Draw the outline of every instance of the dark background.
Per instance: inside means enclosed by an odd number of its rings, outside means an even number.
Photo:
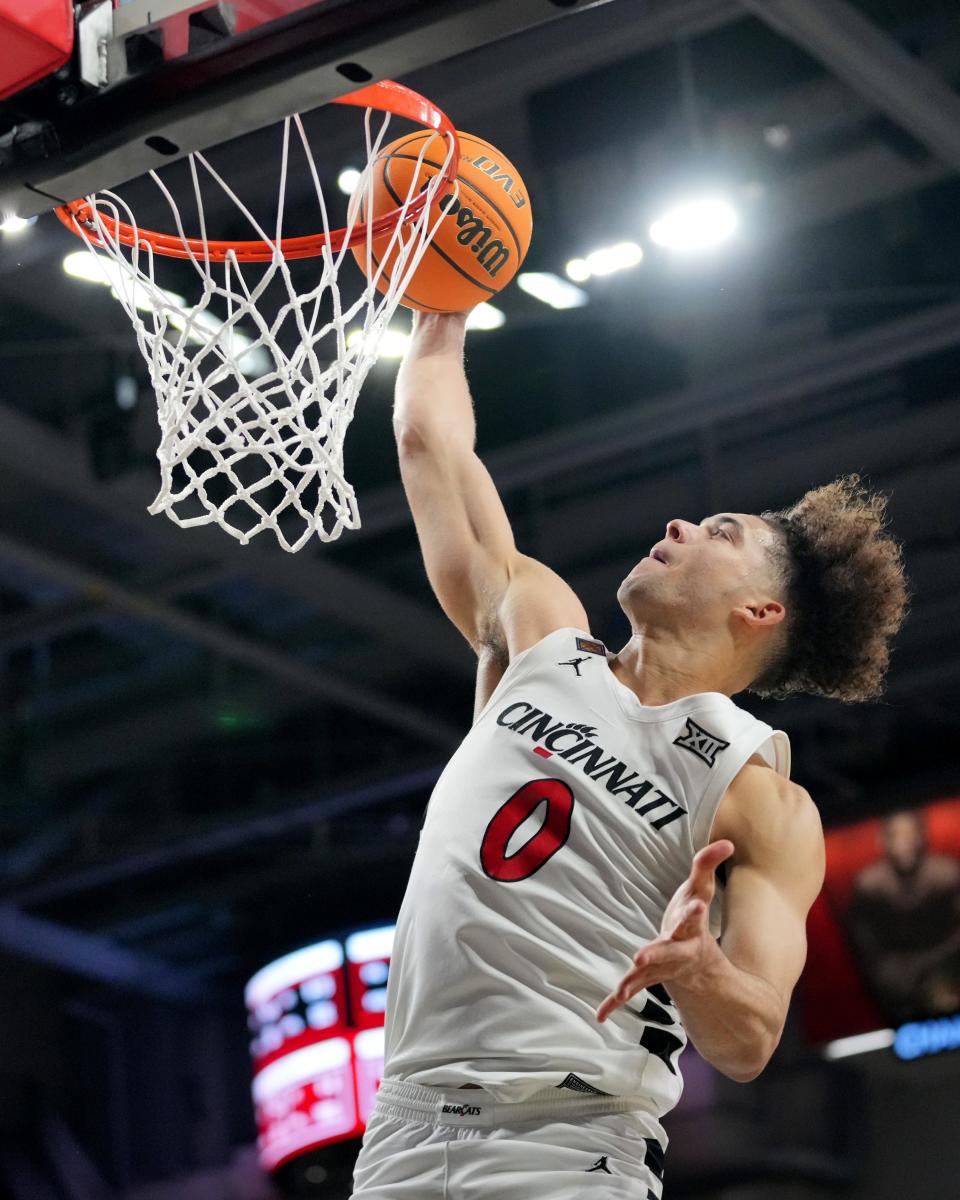
[[[431,782],[470,723],[473,656],[432,600],[399,484],[389,419],[395,363],[382,360],[366,383],[346,445],[347,472],[358,491],[363,528],[289,557],[264,535],[244,549],[215,529],[183,530],[144,511],[157,490],[155,407],[125,316],[106,290],[64,276],[61,260],[79,245],[49,213],[20,235],[0,235],[0,1184],[13,1199],[251,1197],[264,1193],[254,1171],[242,982],[269,959],[330,932],[396,917]],[[512,286],[496,301],[508,318],[502,330],[469,334],[468,365],[478,418],[478,448],[501,489],[521,549],[559,570],[584,600],[595,634],[616,648],[628,635],[615,588],[673,518],[781,507],[839,474],[858,470],[886,494],[914,593],[913,612],[897,641],[885,699],[856,707],[808,698],[776,704],[741,696],[743,707],[791,734],[795,779],[813,794],[828,828],[957,793],[960,716],[960,396],[960,15],[948,0],[858,0],[872,36],[845,40],[832,4],[807,0],[831,50],[780,32],[733,0],[618,0],[406,77],[467,129],[502,147],[522,172],[533,198],[536,231],[526,267],[562,273],[567,259],[625,238],[642,242],[647,256],[637,269],[587,283],[588,307],[556,313]],[[957,1175],[957,1054],[906,1064],[881,1051],[827,1065],[791,1024],[771,1067],[754,1084],[734,1085],[686,1052],[686,1097],[670,1117],[665,1196],[954,1200]],[[649,244],[646,225],[664,201],[707,179],[721,182],[741,209],[741,234],[722,251],[681,261]],[[337,1148],[314,1172],[317,1195],[347,1195],[353,1145]],[[274,185],[254,140],[238,161],[253,196]],[[327,185],[362,150],[359,137],[329,152]],[[115,402],[118,377],[136,378],[140,401],[127,412]],[[332,682],[353,685],[351,704],[329,700]],[[897,48],[911,55],[911,70],[888,69]]]

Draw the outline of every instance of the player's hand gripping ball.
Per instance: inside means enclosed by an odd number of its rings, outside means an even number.
[[[735,852],[734,844],[728,839],[721,839],[706,846],[695,855],[689,876],[673,895],[664,912],[659,936],[634,955],[633,966],[622,978],[614,991],[604,999],[597,1011],[597,1019],[602,1022],[613,1011],[626,1003],[641,990],[655,983],[675,982],[681,985],[703,974],[723,953],[709,931],[708,911],[715,892],[715,868]]]
[[[406,307],[427,312],[461,312],[493,297],[512,280],[526,256],[532,233],[532,214],[526,186],[513,164],[494,146],[480,138],[458,131],[461,150],[457,193],[445,188],[430,213],[435,221],[443,212],[438,229],[399,302]],[[443,170],[448,142],[440,135],[426,130],[399,138],[381,149],[371,166],[372,184],[364,175],[350,204],[359,204],[358,222],[366,222],[368,190],[372,186],[372,214],[375,218],[400,206],[412,189],[419,193],[427,180]],[[390,234],[373,240],[369,274],[384,266],[376,287],[384,293],[389,285],[398,245],[388,250]],[[360,269],[368,273],[367,243],[351,248]],[[418,167],[420,153],[426,143],[427,149]]]

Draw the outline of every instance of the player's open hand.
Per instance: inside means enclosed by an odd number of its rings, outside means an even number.
[[[715,892],[715,868],[734,853],[734,844],[726,838],[707,845],[695,855],[689,876],[673,895],[664,912],[659,936],[634,955],[633,966],[622,978],[616,989],[604,999],[597,1011],[597,1020],[601,1022],[613,1011],[627,1002],[637,993],[655,983],[686,982],[704,972],[720,951],[709,931],[708,911]]]

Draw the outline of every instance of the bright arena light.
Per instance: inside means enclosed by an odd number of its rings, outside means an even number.
[[[505,314],[498,308],[486,302],[480,302],[470,313],[467,319],[466,330],[492,330],[502,327],[506,320]]]
[[[349,167],[342,170],[339,175],[337,180],[337,184],[342,193],[352,195],[356,188],[361,178],[361,171],[353,167]]]
[[[704,197],[678,205],[650,224],[649,234],[652,241],[665,248],[680,252],[693,252],[712,248],[729,240],[739,227],[739,218],[736,209],[723,197]]]
[[[130,267],[124,269],[117,262],[89,251],[75,251],[65,256],[62,264],[65,273],[75,279],[110,287],[114,297],[119,299],[121,293],[128,298],[132,295],[135,306],[141,311],[152,312],[158,307],[146,288],[138,282]],[[185,298],[173,292],[161,291],[158,287],[157,292],[161,294],[171,307],[181,309],[186,305]],[[171,317],[171,323],[182,329],[183,321],[178,325],[175,317]]]
[[[621,242],[609,247],[600,248],[590,253],[584,258],[576,258],[569,261],[566,266],[566,272],[569,278],[575,282],[584,282],[595,276],[603,276],[634,267],[643,260],[643,250],[636,242]]]
[[[586,292],[556,275],[548,272],[525,272],[518,275],[518,285],[523,291],[553,308],[558,310],[582,307],[590,301]]]
[[[114,298],[131,300],[137,309],[144,312],[164,311],[169,326],[181,332],[186,331],[187,338],[194,344],[204,344],[212,334],[227,354],[235,359],[242,373],[249,378],[255,378],[267,373],[273,366],[272,357],[264,346],[254,346],[251,338],[232,326],[228,326],[207,309],[198,309],[187,316],[188,306],[183,296],[154,286],[152,291],[138,280],[131,269],[90,251],[75,251],[65,256],[62,266],[66,274],[82,281],[110,287]]]
[[[895,1038],[895,1033],[893,1029],[883,1029],[863,1034],[837,1039],[827,1044],[823,1049],[824,1058],[832,1060],[886,1048],[894,1044]]]
[[[110,287],[114,297],[119,299],[121,293],[129,298],[132,294],[134,305],[141,311],[153,311],[155,307],[144,287],[138,286],[135,276],[129,268],[125,270],[115,261],[86,250],[68,253],[63,260],[63,270],[71,277],[86,282]],[[169,300],[182,306],[186,302],[174,293],[167,293]]]
[[[386,358],[401,358],[410,342],[410,335],[404,331],[387,328],[384,332],[379,347],[379,355]]]
[[[105,270],[107,260],[100,260],[92,251],[74,251],[65,256],[62,263],[63,269],[66,274],[74,278],[89,282],[106,285],[111,282]]]
[[[410,341],[410,335],[401,330],[388,327],[383,333],[379,344],[378,357],[395,359],[402,357]],[[364,340],[364,331],[360,328],[355,328],[347,334],[346,343],[348,349],[353,349]]]
[[[185,331],[187,337],[193,344],[201,345],[214,338],[228,358],[235,360],[242,373],[248,378],[257,378],[268,373],[274,366],[272,357],[267,349],[261,345],[255,346],[251,338],[233,326],[228,326],[207,309],[198,309],[191,314],[192,318],[188,323],[182,312],[176,310],[185,301],[171,293],[166,293],[167,297],[179,303],[172,306],[175,310],[167,313],[168,323],[181,332]]]
[[[505,322],[506,318],[502,311],[484,301],[471,311],[466,323],[467,330],[491,330],[501,327]],[[397,359],[402,357],[410,342],[410,334],[402,330],[388,327],[384,332],[379,343],[378,359]],[[350,330],[346,337],[347,348],[353,350],[364,340],[364,330],[358,327]]]
[[[7,234],[13,234],[21,232],[37,221],[37,217],[27,218],[11,215],[0,221],[0,232]]]
[[[597,250],[587,256],[586,261],[592,275],[602,276],[634,267],[642,261],[643,251],[638,244],[631,242],[623,242],[610,247]]]

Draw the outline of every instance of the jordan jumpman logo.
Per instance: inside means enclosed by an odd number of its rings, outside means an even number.
[[[600,1157],[596,1163],[584,1173],[590,1173],[596,1171],[601,1171],[612,1174],[607,1165],[607,1156],[605,1155]]]
[[[580,675],[579,664],[586,661],[589,661],[589,656],[584,656],[556,664],[558,665],[569,665],[573,667],[578,678]]]

